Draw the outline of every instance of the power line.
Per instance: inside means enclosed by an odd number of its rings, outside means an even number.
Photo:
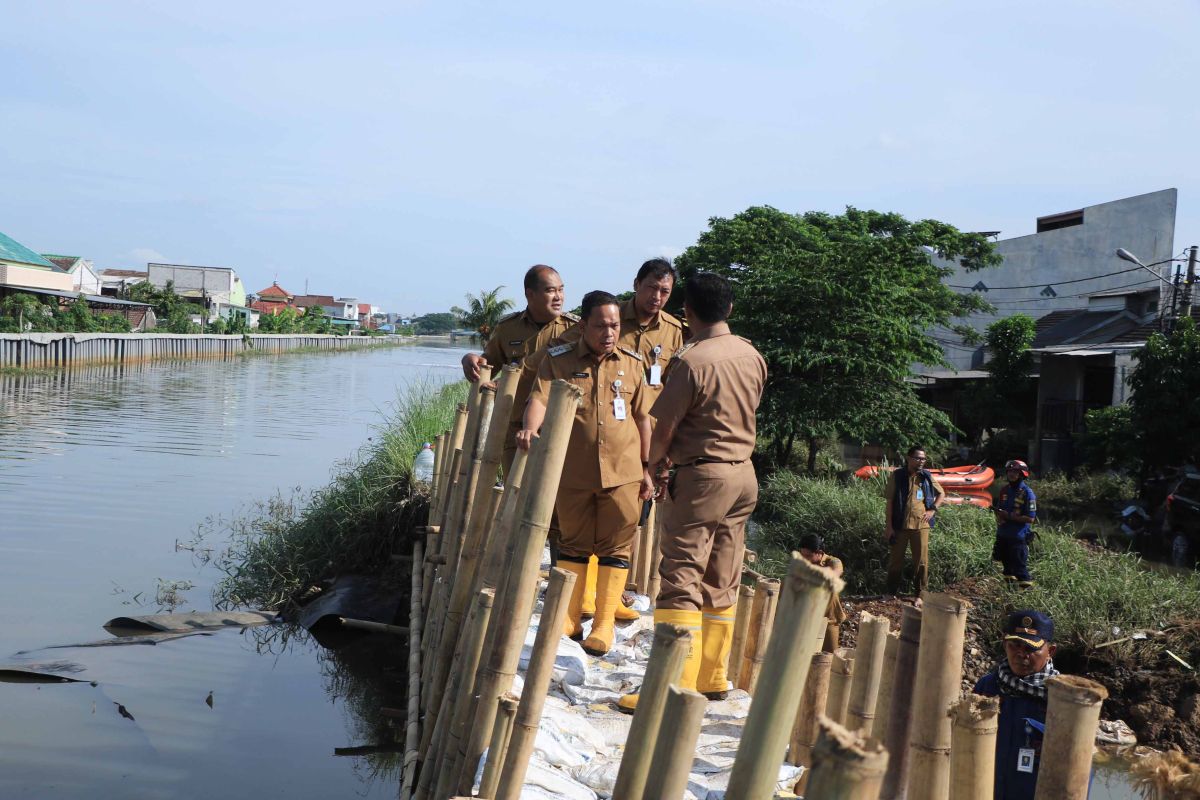
[[[1042,288],[1046,286],[1054,286],[1071,284],[1109,277],[1139,270],[1140,268],[1136,266],[1131,268],[1109,273],[1064,281],[1054,281],[1032,285],[1010,286],[1002,286],[998,287],[988,286],[985,291],[1012,290]],[[952,288],[975,290],[973,286],[946,284]]]
[[[1093,292],[1084,292],[1079,294],[1057,295],[1050,297],[1026,298],[1019,299],[991,301],[993,305],[1004,305],[1019,304],[1039,302],[1048,302],[1058,300],[1092,296],[1098,293]],[[1150,283],[1159,283],[1158,279],[1148,278],[1141,281],[1122,285],[1111,288],[1104,291],[1113,291],[1140,286]]]

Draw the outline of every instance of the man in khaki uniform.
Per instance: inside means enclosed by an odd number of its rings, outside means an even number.
[[[575,639],[582,635],[581,608],[589,559],[594,554],[599,559],[596,605],[590,635],[581,644],[587,652],[601,656],[611,648],[616,610],[627,581],[630,551],[642,501],[654,493],[653,481],[646,466],[650,443],[649,394],[644,385],[640,355],[617,346],[620,324],[618,303],[613,295],[595,290],[583,298],[582,339],[549,348],[537,371],[516,445],[527,450],[543,422],[551,382],[559,378],[574,384],[584,392],[576,413],[556,502],[561,535],[557,566],[575,572],[578,579],[569,602],[565,633]]]
[[[668,489],[673,502],[666,507],[662,541],[661,584],[654,615],[655,622],[669,622],[690,628],[693,638],[680,685],[719,699],[727,691],[726,673],[744,545],[745,524],[755,506],[759,489],[751,460],[756,434],[755,416],[767,375],[765,360],[746,339],[732,335],[726,321],[732,309],[732,291],[728,281],[712,273],[698,273],[685,284],[685,312],[693,337],[672,360],[664,387],[650,412],[657,422],[652,435],[650,459],[660,477],[669,466],[677,467]],[[622,696],[618,707],[629,712],[636,708],[637,694]]]
[[[462,364],[465,377],[472,382],[490,379],[493,370],[498,370],[508,364],[519,364],[530,351],[526,347],[542,331],[549,337],[562,334],[577,323],[579,318],[573,314],[563,312],[564,285],[557,271],[547,265],[535,265],[525,272],[524,289],[527,302],[526,310],[504,316],[492,332],[482,355],[470,353],[463,357]],[[508,473],[515,451],[515,434],[519,428],[524,407],[524,396],[520,405],[514,405],[502,463],[504,474]]]
[[[929,536],[936,511],[945,501],[945,492],[925,466],[927,462],[925,450],[919,446],[913,446],[908,450],[905,466],[894,470],[888,479],[885,494],[887,499],[884,537],[890,547],[889,560],[887,568],[887,594],[896,594],[900,587],[906,552],[911,547],[914,566],[914,584],[918,596],[928,588],[928,556]]]
[[[801,537],[798,547],[799,554],[812,564],[830,570],[836,577],[841,577],[845,571],[841,560],[825,552],[823,538],[817,534],[807,534]],[[825,652],[834,653],[840,645],[840,625],[848,617],[840,601],[840,594],[835,592],[831,596],[826,614],[827,628],[823,646]]]

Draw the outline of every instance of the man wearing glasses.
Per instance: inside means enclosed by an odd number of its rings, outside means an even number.
[[[928,588],[928,551],[929,535],[937,508],[944,502],[945,492],[925,467],[927,460],[925,450],[919,446],[913,446],[908,450],[905,467],[895,469],[889,477],[885,491],[887,502],[884,537],[890,547],[887,575],[887,594],[897,594],[900,587],[906,552],[911,547],[914,566],[914,585],[918,596]]]

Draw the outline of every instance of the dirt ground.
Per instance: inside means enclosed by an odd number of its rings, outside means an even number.
[[[1163,654],[1147,664],[1112,663],[1101,658],[1083,657],[1078,654],[1060,653],[1054,662],[1061,671],[1086,677],[1103,684],[1110,693],[1102,708],[1102,719],[1125,721],[1136,734],[1139,744],[1159,749],[1178,749],[1192,757],[1200,756],[1200,676]],[[903,605],[912,603],[912,598],[889,599],[844,597],[842,602],[848,617],[842,626],[841,641],[842,647],[854,647],[862,612],[891,619],[893,631],[898,629]],[[964,647],[963,690],[970,691],[977,679],[992,668],[1002,652],[996,643],[984,641],[978,625],[968,622]],[[1195,651],[1175,652],[1192,665],[1200,664],[1200,646]],[[969,586],[967,591],[954,592],[969,597]]]

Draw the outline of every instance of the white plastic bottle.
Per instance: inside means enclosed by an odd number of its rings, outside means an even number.
[[[416,481],[428,484],[432,481],[435,456],[431,444],[426,442],[414,462],[413,474]]]

